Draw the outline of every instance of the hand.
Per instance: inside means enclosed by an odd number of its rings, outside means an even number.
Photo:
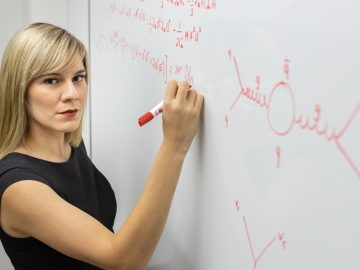
[[[171,80],[167,85],[163,108],[163,127],[164,139],[163,144],[173,148],[181,154],[186,155],[190,147],[197,130],[201,108],[204,100],[204,96],[198,93],[193,89],[189,89],[189,84],[187,81],[183,81],[178,85],[175,80]]]

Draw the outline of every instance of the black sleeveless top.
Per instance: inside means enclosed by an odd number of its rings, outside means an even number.
[[[114,192],[106,178],[98,171],[87,155],[83,141],[78,148],[72,148],[71,158],[66,162],[60,163],[50,162],[19,153],[11,153],[6,156],[0,164],[0,200],[5,189],[13,183],[23,180],[35,180],[44,183],[54,190],[58,195],[71,204],[92,216],[113,232],[113,227],[117,206]],[[67,270],[71,269],[82,270],[94,270],[99,268],[67,256],[59,252],[38,240],[32,237],[26,238],[14,238],[5,233],[0,226],[0,238],[6,252],[16,270]]]

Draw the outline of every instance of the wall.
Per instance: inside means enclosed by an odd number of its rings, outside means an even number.
[[[0,31],[1,35],[0,40],[0,61],[2,56],[8,42],[17,30],[28,24],[36,22],[47,22],[65,28],[83,42],[88,49],[88,0],[73,0],[69,1],[61,0],[54,0],[50,1],[44,0],[0,0]],[[90,142],[90,107],[88,104],[84,126],[83,138],[89,155],[91,155]],[[7,270],[14,269],[9,259],[3,249],[2,245],[0,245],[0,270]]]

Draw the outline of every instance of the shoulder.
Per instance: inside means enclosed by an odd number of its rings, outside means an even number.
[[[47,180],[43,177],[39,170],[36,166],[36,164],[32,164],[26,157],[28,156],[17,153],[9,153],[0,163],[0,199],[7,188],[11,185],[17,182],[24,180],[32,180],[44,183],[44,184],[48,184]]]
[[[15,153],[11,153],[4,157],[0,162],[0,176],[9,170],[16,168],[27,168],[27,165],[26,158],[24,155],[17,153],[13,152]]]
[[[39,166],[34,162],[29,159],[28,156],[20,153],[13,152],[13,153],[8,154],[0,163],[0,184],[2,179],[6,179],[10,177],[29,176],[38,178],[41,177]]]
[[[28,180],[14,182],[9,186],[6,189],[1,196],[0,203],[1,201],[1,221],[0,225],[5,232],[12,237],[21,238],[30,237],[31,235],[20,230],[14,224],[20,224],[25,221],[25,224],[29,225],[29,220],[28,216],[33,214],[35,210],[41,209],[41,204],[46,205],[50,204],[56,199],[57,195],[50,187],[38,181]]]
[[[27,166],[21,167],[15,167],[7,166],[6,170],[3,168],[0,169],[1,170],[0,177],[0,201],[1,199],[3,194],[8,188],[14,184],[19,182],[23,182],[25,180],[32,180],[32,182],[39,182],[46,185],[50,186],[48,182],[45,178],[35,171],[28,168],[25,167]]]

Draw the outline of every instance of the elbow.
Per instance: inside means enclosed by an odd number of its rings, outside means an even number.
[[[105,269],[108,270],[146,270],[147,266],[149,262],[142,260],[144,259],[138,258],[137,260],[131,259],[118,260],[115,264],[116,265],[112,265],[111,268]],[[118,256],[121,257],[125,258],[125,256]]]
[[[147,266],[147,264],[144,266],[142,263],[141,265],[138,263],[120,263],[110,268],[103,269],[106,270],[146,270]]]
[[[145,254],[149,252],[140,252],[141,248],[132,247],[127,245],[125,246],[119,246],[113,245],[114,241],[109,241],[111,242],[110,246],[111,254],[109,261],[113,262],[104,270],[146,270],[148,264],[151,258],[152,254]]]

